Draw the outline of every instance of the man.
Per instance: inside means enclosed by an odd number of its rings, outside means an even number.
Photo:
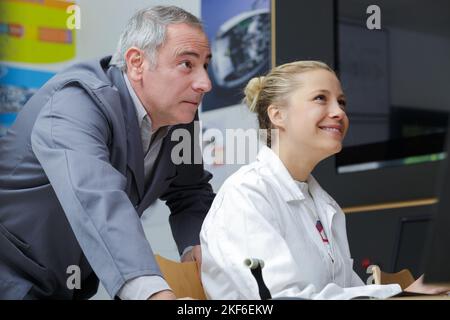
[[[200,263],[200,255],[198,234],[204,217],[214,197],[209,181],[211,177],[202,164],[184,163],[177,165],[171,159],[172,148],[179,142],[171,140],[171,133],[178,129],[189,130],[194,140],[193,129],[198,107],[204,94],[212,88],[206,68],[211,57],[207,39],[197,18],[180,8],[159,6],[137,12],[130,20],[120,39],[115,56],[75,65],[55,76],[36,93],[23,108],[7,135],[0,140],[0,299],[35,299],[46,298],[69,299],[88,298],[98,290],[98,278],[111,296],[123,299],[171,299],[176,298],[161,275],[139,219],[145,209],[157,198],[164,200],[171,210],[170,221],[172,232],[183,260],[194,258]],[[68,278],[79,270],[81,286]],[[198,147],[198,141],[191,146]]]

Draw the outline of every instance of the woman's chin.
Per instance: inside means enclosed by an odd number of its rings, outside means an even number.
[[[335,143],[331,143],[325,148],[327,155],[327,157],[339,153],[342,149],[343,148],[342,143],[338,142],[333,142]]]

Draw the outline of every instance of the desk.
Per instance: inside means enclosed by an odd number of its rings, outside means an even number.
[[[448,295],[419,295],[415,296],[410,296],[396,297],[390,298],[387,300],[450,300],[450,296]]]

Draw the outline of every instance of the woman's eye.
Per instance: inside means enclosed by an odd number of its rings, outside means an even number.
[[[346,101],[344,100],[339,100],[338,102],[341,107],[344,108],[346,107]]]
[[[325,95],[319,95],[315,97],[314,100],[322,102],[327,100],[326,99]]]

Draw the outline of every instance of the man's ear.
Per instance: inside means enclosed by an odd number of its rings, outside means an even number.
[[[142,79],[142,77],[144,69],[144,55],[143,51],[135,47],[130,47],[125,53],[125,59],[127,66],[127,75],[130,79],[131,80],[138,81]]]
[[[271,106],[270,104],[267,110],[268,116],[270,120],[275,128],[283,129],[285,128],[286,114],[285,109],[278,106],[272,104]]]

